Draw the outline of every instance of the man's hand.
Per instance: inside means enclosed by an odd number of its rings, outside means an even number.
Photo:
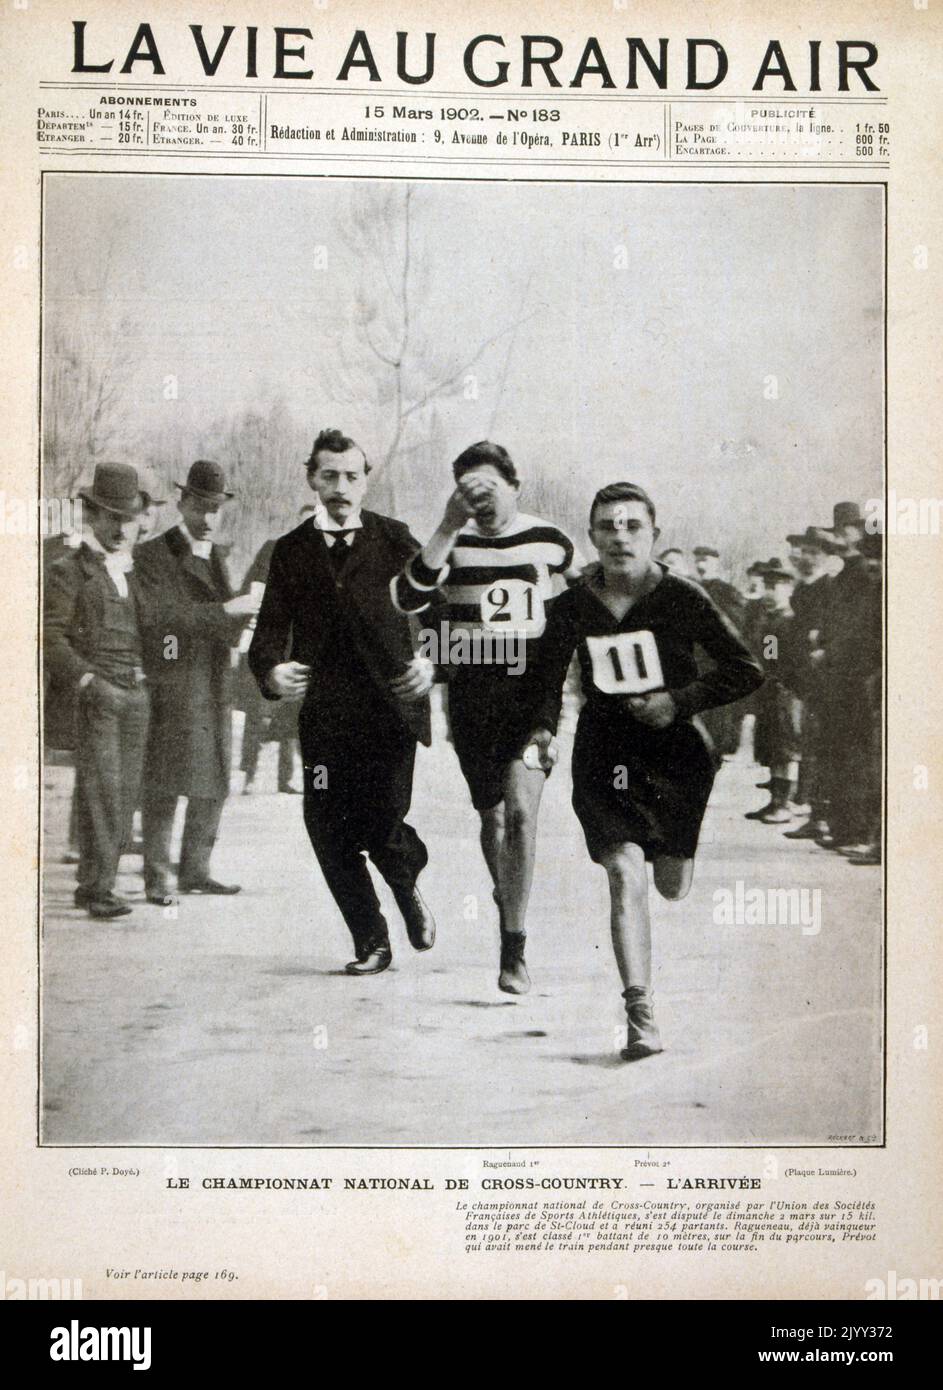
[[[251,592],[234,597],[223,604],[224,611],[228,616],[243,618],[256,616],[260,608],[261,598],[253,595]]]
[[[267,676],[267,683],[271,692],[282,697],[296,697],[304,695],[310,682],[311,666],[294,661],[288,661],[274,666]]]
[[[637,696],[626,696],[626,703],[634,717],[646,726],[659,729],[668,727],[674,720],[677,712],[674,701],[669,693],[663,691]]]
[[[425,697],[431,689],[435,679],[435,668],[433,662],[426,657],[418,656],[409,662],[404,673],[391,682],[391,691],[402,703],[413,703]]]
[[[471,495],[463,480],[455,489],[450,496],[446,505],[442,523],[442,529],[448,532],[453,533],[459,532],[467,520],[474,515],[475,507],[471,499]]]
[[[554,736],[546,728],[541,728],[532,733],[522,753],[522,759],[526,765],[534,770],[540,769],[545,772],[550,772],[558,760],[559,750]]]

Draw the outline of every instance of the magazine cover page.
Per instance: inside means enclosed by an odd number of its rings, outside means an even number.
[[[82,1301],[408,1300],[926,1300],[939,1298],[940,706],[939,7],[924,3],[662,4],[298,0],[116,6],[11,0],[1,15],[5,352],[0,509],[6,600],[3,724],[5,868],[3,1298],[74,1303],[52,1360],[82,1360]]]

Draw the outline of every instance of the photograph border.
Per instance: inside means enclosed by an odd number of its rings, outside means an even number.
[[[36,670],[37,766],[36,1053],[35,1149],[68,1150],[254,1152],[508,1152],[626,1152],[647,1151],[692,1153],[714,1151],[784,1153],[806,1150],[887,1150],[888,1068],[888,821],[889,731],[888,708],[889,675],[888,630],[890,575],[886,551],[882,586],[883,649],[882,656],[882,885],[881,1136],[880,1143],[666,1144],[525,1143],[460,1144],[375,1143],[315,1144],[95,1143],[47,1142],[42,1140],[44,788],[42,618],[43,612],[42,537],[37,538]],[[46,179],[97,177],[112,178],[322,180],[341,182],[436,184],[440,183],[577,185],[610,187],[659,186],[752,187],[821,187],[846,189],[862,186],[883,188],[882,367],[883,424],[882,515],[886,535],[890,472],[888,438],[889,404],[888,334],[889,227],[889,177],[833,179],[660,178],[498,177],[493,176],[376,174],[315,172],[118,169],[42,169],[39,175],[39,256],[36,499],[43,496],[43,358]]]

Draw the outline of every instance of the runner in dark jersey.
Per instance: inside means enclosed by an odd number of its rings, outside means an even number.
[[[573,806],[582,825],[590,857],[606,869],[610,884],[612,942],[622,982],[628,1022],[626,1061],[662,1051],[651,1002],[651,938],[646,861],[652,862],[655,887],[667,899],[683,899],[690,887],[699,831],[717,767],[696,714],[745,696],[762,684],[763,673],[732,625],[698,584],[671,574],[651,557],[658,534],[653,503],[634,483],[615,483],[597,492],[590,515],[590,536],[602,564],[554,602],[538,654],[527,675],[528,742],[548,770],[553,765],[562,686],[572,654],[577,651],[586,702],[580,714],[572,756]],[[698,645],[711,657],[712,668],[699,675],[694,646]]]

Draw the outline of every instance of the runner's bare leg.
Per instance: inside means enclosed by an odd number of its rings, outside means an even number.
[[[671,856],[661,856],[653,861],[653,878],[656,889],[663,898],[670,900],[680,900],[687,896],[692,883],[694,863],[693,859]]]
[[[521,759],[515,759],[508,767],[505,783],[504,816],[504,834],[500,849],[498,889],[503,909],[504,931],[509,934],[524,934],[528,901],[532,884],[539,805],[546,777],[543,771],[527,768]]]
[[[504,837],[504,808],[502,802],[496,806],[479,812],[481,824],[480,829],[480,839],[481,849],[497,893],[499,882],[499,866],[501,845]]]
[[[604,854],[601,861],[609,880],[611,907],[611,935],[616,961],[624,988],[651,986],[651,930],[649,909],[647,869],[643,850],[637,845],[628,842],[615,846]]]

